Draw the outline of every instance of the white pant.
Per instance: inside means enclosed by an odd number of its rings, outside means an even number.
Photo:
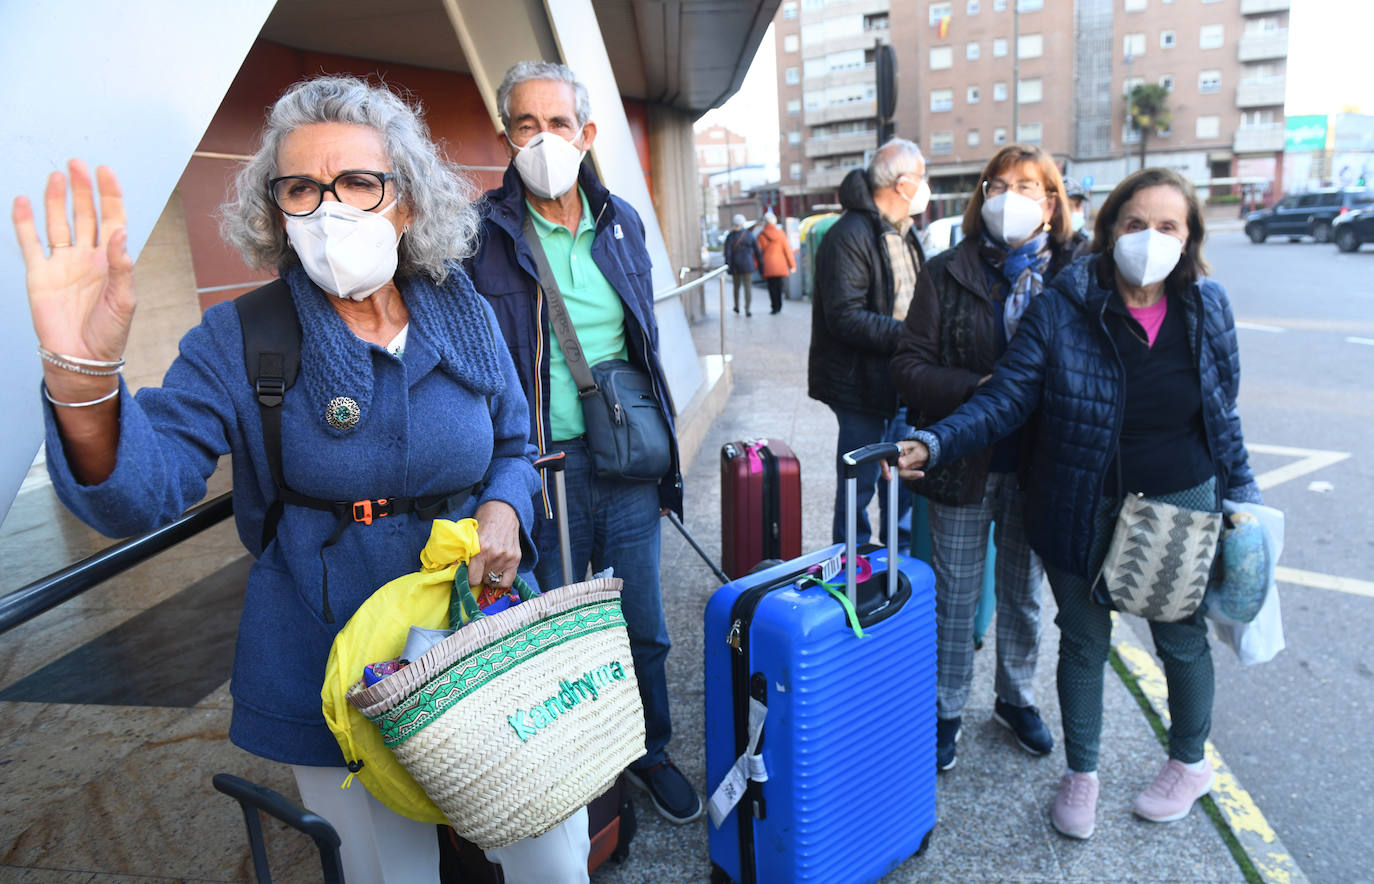
[[[414,821],[396,814],[374,798],[357,779],[349,789],[339,788],[349,773],[345,768],[292,766],[303,806],[332,823],[341,838],[340,850],[345,881],[351,884],[406,884],[438,881],[439,850],[435,825]],[[587,815],[585,807],[550,832],[486,853],[489,860],[501,865],[507,884],[588,884],[587,862],[590,849]]]

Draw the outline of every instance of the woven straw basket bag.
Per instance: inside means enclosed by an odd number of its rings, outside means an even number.
[[[348,700],[381,730],[383,740],[462,837],[488,850],[547,832],[611,787],[620,772],[645,752],[644,717],[620,601],[621,579],[610,578],[569,585],[538,595],[491,616],[478,615],[401,670],[368,688],[359,680],[348,692]],[[454,581],[453,626],[477,612],[463,567]]]

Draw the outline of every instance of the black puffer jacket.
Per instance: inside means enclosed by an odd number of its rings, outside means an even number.
[[[865,171],[856,169],[847,174],[840,187],[840,199],[845,212],[824,235],[816,256],[816,272],[808,369],[808,396],[835,407],[892,417],[898,408],[898,398],[887,367],[896,349],[902,323],[893,317],[895,296],[892,270],[883,238],[884,223],[872,198]],[[925,267],[924,256],[913,225],[905,235],[917,254],[918,272]]]
[[[1076,259],[1029,305],[1008,348],[988,382],[950,416],[913,435],[930,446],[932,465],[979,451],[1035,416],[1023,502],[1027,539],[1045,563],[1086,577],[1095,528],[1094,510],[1103,493],[1105,476],[1117,449],[1125,404],[1124,370],[1103,316],[1111,292],[1098,282],[1098,255]],[[1219,285],[1206,278],[1180,294],[1191,347],[1198,366],[1206,440],[1220,491],[1227,500],[1259,501],[1260,494],[1249,465],[1236,406],[1240,369],[1234,322],[1227,297]]]
[[[918,280],[915,297],[904,323],[890,370],[899,395],[908,408],[907,419],[914,427],[923,427],[947,416],[972,395],[980,379],[992,373],[999,349],[997,311],[1002,309],[1002,301],[994,298],[986,264],[980,256],[978,238],[967,238],[956,247],[931,259]],[[936,502],[951,505],[974,505],[983,499],[993,449],[992,445],[958,460],[946,461],[912,485],[913,489]],[[1052,249],[1044,278],[1047,282],[1072,260],[1073,242]]]

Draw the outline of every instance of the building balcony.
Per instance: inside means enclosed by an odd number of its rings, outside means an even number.
[[[859,153],[876,147],[876,130],[863,133],[848,134],[823,138],[811,138],[806,140],[804,150],[806,158]]]
[[[1242,14],[1247,15],[1286,11],[1290,9],[1290,0],[1241,0],[1240,9]]]
[[[1280,106],[1285,103],[1286,85],[1286,77],[1273,77],[1264,79],[1244,80],[1240,81],[1237,87],[1236,107],[1242,108]]]
[[[1284,28],[1266,32],[1243,34],[1238,42],[1238,59],[1242,62],[1286,58],[1288,51],[1288,30]]]
[[[803,88],[813,89],[832,86],[874,83],[876,78],[875,65],[867,64],[859,67],[843,70],[831,71],[819,77],[803,77]]]
[[[818,109],[805,109],[803,115],[803,122],[809,126],[848,120],[868,119],[876,117],[876,100],[870,100],[831,105]]]
[[[837,189],[844,178],[854,168],[858,168],[862,164],[857,164],[852,167],[840,167],[821,170],[811,170],[806,173],[806,187],[809,191]]]
[[[1237,153],[1271,153],[1283,150],[1285,143],[1285,132],[1282,124],[1263,127],[1243,127],[1236,130],[1232,149]]]

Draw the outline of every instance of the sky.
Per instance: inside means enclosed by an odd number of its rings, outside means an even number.
[[[1370,72],[1370,56],[1374,51],[1374,0],[1291,0],[1286,115],[1338,113],[1346,106],[1357,106],[1363,113],[1374,114],[1374,76]]]
[[[1288,115],[1337,113],[1350,106],[1363,113],[1374,114],[1374,74],[1370,70],[1370,57],[1374,52],[1374,0],[1291,0],[1286,109]],[[748,139],[753,162],[778,163],[779,151],[774,25],[770,25],[739,91],[720,108],[709,112],[697,123],[697,129],[720,123]]]

